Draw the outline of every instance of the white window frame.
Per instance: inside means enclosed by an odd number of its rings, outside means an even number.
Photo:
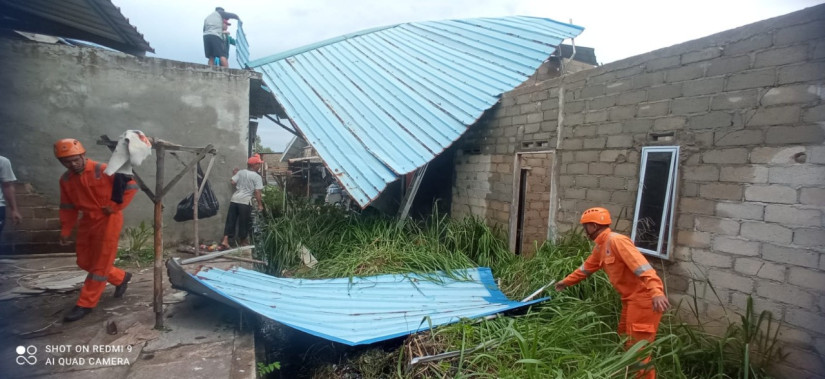
[[[643,147],[641,156],[639,182],[634,214],[633,221],[633,226],[631,238],[634,242],[640,251],[646,254],[659,257],[665,259],[670,259],[673,242],[673,224],[675,208],[676,191],[678,180],[679,146],[658,146],[654,147]],[[659,225],[658,238],[656,250],[652,250],[647,248],[639,247],[637,241],[637,227],[639,224],[640,207],[645,194],[644,187],[649,153],[661,153],[663,152],[672,154],[669,170],[669,175],[666,187],[662,214],[659,220]],[[665,247],[665,241],[668,241]]]

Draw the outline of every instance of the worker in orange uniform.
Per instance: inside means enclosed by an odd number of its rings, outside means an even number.
[[[97,304],[105,288],[107,282],[115,286],[114,297],[119,298],[123,296],[132,275],[114,266],[123,219],[121,211],[128,206],[138,189],[137,184],[129,177],[117,177],[124,174],[107,175],[103,172],[108,165],[86,158],[84,146],[75,139],[61,139],[54,144],[54,154],[68,170],[60,177],[60,220],[61,224],[60,245],[70,245],[70,236],[77,223],[76,253],[78,266],[88,272],[77,303],[64,317],[64,321],[76,321],[90,313]],[[120,186],[123,192],[114,196],[113,187],[114,180],[126,180],[126,186]],[[82,217],[78,220],[78,212],[82,212]]]
[[[662,281],[652,267],[627,236],[612,232],[610,228],[611,218],[608,209],[597,207],[586,210],[580,220],[589,239],[594,241],[596,245],[581,267],[556,284],[555,290],[560,291],[581,281],[600,269],[604,269],[615,290],[621,295],[622,309],[618,327],[619,336],[629,336],[625,347],[629,347],[642,340],[654,342],[662,315],[671,305],[664,294]],[[656,378],[655,369],[651,367],[638,374],[639,378]],[[648,363],[651,357],[647,357],[642,363]]]

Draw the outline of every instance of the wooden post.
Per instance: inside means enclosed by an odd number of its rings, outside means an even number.
[[[194,174],[193,207],[193,218],[194,226],[193,224],[194,243],[194,247],[195,257],[200,255],[199,245],[198,214],[200,191],[198,181],[198,165],[195,165],[193,169]]]
[[[164,170],[164,164],[165,150],[162,144],[157,149],[156,182],[154,204],[154,251],[155,255],[154,264],[154,308],[156,321],[155,324],[155,329],[163,329],[163,278],[162,274],[163,260],[163,240],[162,236],[163,218],[162,210],[163,206],[162,200],[163,196]]]

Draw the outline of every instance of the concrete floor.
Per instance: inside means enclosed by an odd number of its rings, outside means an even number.
[[[114,286],[108,286],[97,308],[84,318],[75,322],[63,323],[63,314],[75,304],[79,290],[62,293],[50,291],[0,301],[0,376],[7,378],[51,377],[72,378],[233,378],[255,378],[254,332],[240,311],[201,297],[171,289],[164,266],[164,328],[156,331],[153,305],[153,268],[141,267],[121,267],[134,274],[124,298],[113,298]],[[0,255],[0,294],[44,273],[78,270],[72,258],[3,259]],[[208,265],[215,266],[235,264],[230,261],[208,261]]]

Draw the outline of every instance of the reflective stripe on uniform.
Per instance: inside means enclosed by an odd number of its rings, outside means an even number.
[[[633,272],[636,276],[639,276],[646,271],[652,269],[652,266],[649,264],[644,264],[635,269]]]
[[[100,282],[105,282],[109,279],[105,276],[101,276],[90,273],[87,275],[87,279],[91,278],[92,280]]]
[[[136,190],[140,188],[137,184],[128,184],[126,187],[127,190],[131,189],[135,189]]]
[[[581,271],[586,275],[588,276],[592,274],[592,272],[588,272],[590,271],[585,270],[584,265],[581,265],[579,269]]]

